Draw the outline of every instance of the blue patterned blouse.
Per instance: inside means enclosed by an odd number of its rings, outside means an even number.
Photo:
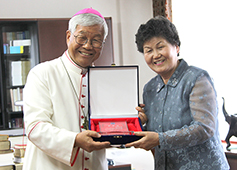
[[[225,170],[229,168],[223,149],[219,135],[218,128],[218,108],[215,89],[209,74],[205,71],[199,68],[187,65],[185,61],[181,59],[178,67],[166,85],[163,82],[162,78],[158,75],[149,81],[144,88],[143,98],[145,106],[145,112],[148,117],[147,128],[148,131],[154,131],[158,133],[160,145],[155,148],[155,170]]]

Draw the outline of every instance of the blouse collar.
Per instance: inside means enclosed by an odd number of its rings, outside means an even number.
[[[180,63],[173,74],[169,80],[167,84],[169,86],[175,87],[178,84],[182,77],[185,70],[187,70],[188,66],[188,64],[183,59],[179,59]],[[157,92],[159,92],[165,84],[164,83],[160,75],[159,74],[156,78],[158,83],[157,86]]]

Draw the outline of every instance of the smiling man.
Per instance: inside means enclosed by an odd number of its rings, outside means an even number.
[[[68,52],[70,56],[70,57],[74,62],[80,66],[85,68],[91,65],[93,61],[94,61],[99,58],[104,41],[105,35],[104,26],[105,25],[101,24],[90,25],[94,23],[81,23],[80,24],[76,26],[76,29],[70,28],[67,32],[67,38]],[[69,27],[77,25],[73,22],[78,22],[78,14],[71,19]]]
[[[28,138],[27,146],[23,168],[25,170],[31,170],[36,169],[41,170],[68,170],[80,169],[87,170],[104,170],[108,169],[107,161],[105,155],[105,148],[110,146],[110,142],[94,142],[92,137],[101,137],[98,133],[88,130],[87,86],[86,75],[88,66],[91,66],[94,61],[99,58],[108,30],[105,20],[99,12],[91,8],[87,8],[80,11],[73,16],[69,22],[69,28],[66,33],[66,40],[68,48],[62,56],[51,61],[39,64],[31,70],[28,76],[23,95],[24,99],[24,116],[26,131]]]

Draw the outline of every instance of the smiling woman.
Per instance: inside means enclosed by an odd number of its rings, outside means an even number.
[[[148,66],[155,72],[161,76],[166,85],[168,81],[178,66],[179,63],[177,55],[179,52],[179,46],[170,44],[167,40],[161,37],[154,37],[149,40],[147,40],[144,44],[144,54],[145,60]]]
[[[134,134],[143,137],[139,140],[125,145],[128,147],[132,146],[153,151],[155,160],[155,170],[201,169],[220,169],[225,170],[229,169],[219,136],[218,125],[216,93],[212,80],[207,71],[197,67],[189,66],[184,59],[178,59],[180,45],[179,36],[174,25],[166,18],[160,16],[150,19],[147,23],[140,26],[136,35],[136,42],[139,51],[143,53],[147,64],[157,75],[148,82],[144,87],[143,93],[144,111],[147,117],[146,127],[147,131]]]

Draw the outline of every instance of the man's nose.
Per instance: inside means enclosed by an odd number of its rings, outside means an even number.
[[[93,48],[92,43],[92,41],[87,39],[87,40],[83,45],[84,48],[88,49],[92,49]]]

